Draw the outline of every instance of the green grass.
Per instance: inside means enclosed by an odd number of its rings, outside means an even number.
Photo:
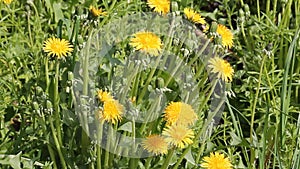
[[[166,16],[151,18],[153,22],[137,19],[139,14],[153,11],[148,6],[146,1],[138,0],[107,0],[103,1],[87,0],[75,0],[68,2],[49,0],[37,1],[13,0],[9,6],[0,1],[0,168],[142,168],[197,168],[211,152],[220,152],[229,158],[234,168],[283,169],[287,168],[298,169],[300,162],[299,150],[300,142],[299,88],[300,84],[300,37],[300,0],[273,1],[237,0],[203,1],[177,0],[171,2],[171,12]],[[150,157],[136,158],[126,157],[132,150],[141,148],[135,142],[153,133],[160,134],[166,124],[160,114],[171,101],[179,101],[191,103],[199,118],[192,128],[195,133],[194,142],[183,149],[170,148],[168,154]],[[130,36],[146,25],[151,32],[162,33],[163,50],[176,54],[177,58],[172,60],[166,54],[151,58],[139,53],[135,57],[144,59],[142,64],[137,65],[129,56],[134,52],[129,43]],[[138,112],[127,112],[127,117],[110,128],[95,120],[96,108],[91,110],[89,106],[92,102],[100,108],[104,105],[96,100],[97,89],[109,90],[127,108],[137,108]],[[183,9],[188,6],[200,12],[212,28],[204,35],[215,37],[214,41],[193,34],[192,24],[187,28],[185,22],[171,20],[166,23],[166,18],[184,18]],[[231,83],[223,83],[212,79],[206,68],[207,58],[215,54],[229,61],[235,72]],[[62,61],[48,56],[43,50],[44,41],[53,36],[69,40],[75,50]],[[221,46],[215,32],[216,23],[225,24],[234,34],[234,46],[228,50]],[[109,13],[107,16],[93,17],[89,10],[89,5],[96,5]],[[114,147],[122,139],[129,141],[130,148]],[[148,123],[139,123],[141,117],[148,119],[158,118]],[[184,71],[191,73],[191,77],[187,76],[178,81]],[[101,47],[110,47],[107,53],[99,52]],[[133,28],[125,24],[124,17],[128,22],[137,24]],[[114,131],[118,131],[123,136],[116,140]],[[221,118],[217,125],[212,125],[216,116]],[[136,97],[135,102],[131,103],[127,100]],[[186,85],[189,92],[184,92],[183,85]],[[215,90],[225,91],[226,95],[219,93]],[[184,62],[191,69],[184,69]],[[99,37],[94,36],[102,30]],[[151,63],[153,67],[144,68]],[[161,65],[167,65],[164,71]]]

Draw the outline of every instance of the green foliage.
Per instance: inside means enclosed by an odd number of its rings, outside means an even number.
[[[215,22],[227,25],[234,34],[234,46],[229,50],[214,44],[217,53],[229,61],[235,71],[233,83],[225,85],[226,94],[225,107],[218,126],[207,125],[207,119],[212,116],[208,105],[212,102],[208,97],[215,87],[209,83],[208,74],[205,70],[205,63],[199,59],[201,53],[190,52],[187,45],[168,37],[163,37],[165,48],[175,53],[192,67],[199,90],[199,106],[195,109],[200,119],[193,128],[196,132],[194,143],[182,150],[177,150],[169,154],[140,159],[118,156],[103,149],[83,131],[92,125],[82,126],[81,121],[95,121],[91,118],[84,118],[77,114],[75,108],[78,103],[74,91],[74,70],[80,60],[91,59],[100,55],[97,51],[87,51],[86,55],[80,55],[94,31],[105,26],[111,30],[123,29],[135,32],[122,27],[122,23],[109,26],[110,22],[135,13],[152,11],[144,0],[106,0],[102,1],[88,0],[75,0],[68,2],[57,0],[34,1],[28,0],[13,1],[9,6],[0,1],[0,168],[102,168],[158,168],[170,166],[176,168],[199,168],[204,156],[216,151],[226,154],[235,168],[287,168],[298,169],[300,162],[299,150],[300,144],[300,117],[299,113],[300,71],[300,40],[299,36],[300,18],[300,0],[272,1],[235,0],[203,1],[181,0],[172,1],[171,15],[182,16],[184,7],[191,7],[204,16],[209,24]],[[140,116],[150,118],[145,112],[149,109],[153,112],[163,111],[166,105],[160,106],[157,98],[151,97],[150,93],[164,94],[167,103],[174,101],[182,101],[180,86],[172,75],[156,69],[135,70],[127,58],[132,49],[129,44],[129,37],[125,37],[121,42],[114,44],[118,39],[112,39],[103,45],[113,46],[102,59],[97,72],[92,72],[94,69],[85,65],[77,85],[84,89],[83,95],[91,95],[87,75],[93,73],[97,75],[95,87],[98,89],[109,90],[116,96],[113,89],[124,83],[115,83],[113,77],[123,82],[128,81],[128,87],[132,90],[125,95],[134,100],[129,106],[141,109]],[[161,118],[146,124],[131,122],[129,118],[116,125],[115,129],[129,137],[139,136],[144,137],[154,133],[160,133],[166,124]],[[69,40],[74,50],[71,55],[61,61],[47,55],[43,50],[43,44],[46,39],[52,36]],[[94,17],[88,9],[91,4],[108,12],[108,16]],[[155,21],[149,27],[155,31]],[[214,38],[214,32],[206,34]],[[107,34],[103,39],[109,39],[111,35]],[[125,75],[133,79],[122,79]],[[122,72],[124,66],[128,72]],[[115,151],[127,151],[119,149]]]

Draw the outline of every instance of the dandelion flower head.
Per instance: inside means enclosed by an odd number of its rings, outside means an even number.
[[[231,31],[225,26],[220,24],[218,24],[217,30],[216,30],[218,34],[222,37],[222,46],[226,47],[227,48],[231,48],[233,45],[233,35]]]
[[[190,125],[194,124],[194,122],[198,119],[197,114],[196,114],[191,106],[185,103],[179,102],[171,102],[165,109],[164,119],[167,121],[167,125],[179,124],[187,126]]]
[[[105,12],[101,9],[103,8],[100,8],[98,9],[93,6],[89,6],[91,7],[89,8],[91,12],[93,15],[94,16],[96,17],[101,16],[106,16],[107,14],[107,12]]]
[[[196,12],[192,9],[188,8],[185,8],[184,11],[185,16],[186,14],[187,19],[192,21],[192,22],[201,24],[206,25],[206,23],[205,19],[201,17],[201,15]]]
[[[67,40],[63,39],[56,38],[54,37],[50,37],[52,38],[48,38],[44,43],[44,45],[43,49],[48,55],[49,56],[57,57],[59,59],[66,56],[72,52],[73,50],[72,45]]]
[[[148,151],[154,153],[156,155],[162,154],[166,154],[168,151],[168,144],[164,139],[164,138],[158,135],[151,135],[147,137],[142,143],[143,147]]]
[[[101,90],[99,90],[97,94],[98,94],[98,99],[103,102],[110,101],[108,100],[113,100],[113,98],[109,92]]]
[[[4,4],[8,5],[11,4],[12,0],[3,0]]]
[[[216,73],[218,78],[221,79],[226,82],[231,82],[234,71],[230,64],[225,60],[221,58],[217,57],[213,57],[215,58],[210,58],[208,62],[208,68],[210,68],[212,73]]]
[[[225,154],[222,154],[217,152],[215,153],[210,153],[210,156],[208,157],[204,157],[203,161],[204,161],[201,165],[201,167],[208,169],[232,169],[232,165],[227,157],[226,159],[224,155]]]
[[[133,35],[134,37],[133,36],[130,40],[130,45],[136,49],[134,50],[140,50],[146,53],[148,53],[154,56],[158,56],[160,51],[161,51],[162,43],[160,38],[156,35],[154,33],[145,31],[146,32],[138,32]]]
[[[100,120],[106,121],[107,122],[112,122],[110,123],[115,124],[122,119],[123,110],[124,110],[123,106],[116,100],[113,99],[105,102],[104,101],[103,110],[100,111],[100,115],[99,116]]]
[[[148,0],[147,4],[148,4],[150,8],[154,8],[154,11],[160,13],[164,15],[168,13],[170,10],[170,0]]]
[[[188,127],[181,125],[171,125],[173,126],[168,126],[165,128],[164,129],[162,134],[166,137],[165,139],[169,144],[181,149],[188,145],[193,143],[193,140],[191,140],[195,137],[194,134],[193,130],[188,128]]]

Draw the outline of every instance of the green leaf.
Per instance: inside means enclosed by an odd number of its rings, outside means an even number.
[[[190,148],[187,154],[186,154],[184,158],[189,162],[194,165],[196,165],[196,164],[191,152],[191,150]]]
[[[55,22],[59,22],[58,21],[64,18],[63,13],[61,9],[61,4],[56,2],[54,2],[53,5],[54,12],[55,18]]]
[[[231,132],[230,131],[230,135],[232,139],[232,143],[231,141],[230,145],[239,145],[242,141],[242,139],[238,137],[235,133]]]
[[[132,122],[128,122],[124,124],[117,129],[119,130],[126,131],[132,133]]]

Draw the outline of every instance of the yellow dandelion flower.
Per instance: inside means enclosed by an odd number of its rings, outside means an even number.
[[[144,32],[138,32],[133,35],[134,37],[130,39],[130,45],[136,49],[134,50],[140,50],[146,53],[148,53],[155,56],[158,56],[160,51],[161,51],[162,43],[160,38],[153,33],[151,32],[147,32],[148,31]]]
[[[184,11],[185,16],[186,14],[187,19],[195,23],[203,24],[207,24],[206,23],[205,19],[201,17],[201,15],[196,12],[192,9],[188,8],[185,8]]]
[[[198,119],[197,114],[196,114],[191,106],[185,103],[179,102],[171,102],[165,109],[164,119],[167,121],[167,125],[169,125],[178,124],[186,126],[194,124],[194,122]]]
[[[169,144],[179,148],[183,148],[188,145],[193,143],[194,134],[193,130],[190,129],[185,126],[181,125],[171,125],[173,126],[168,126],[164,129],[162,134],[166,137],[165,139]]]
[[[107,12],[105,12],[101,9],[103,8],[100,8],[98,9],[92,6],[90,6],[90,9],[89,7],[91,13],[94,14],[92,15],[96,17],[101,16],[106,16],[107,14]]]
[[[212,73],[216,73],[218,78],[221,79],[226,82],[231,82],[234,71],[230,64],[225,60],[221,58],[217,57],[213,57],[215,58],[210,58],[208,62],[209,63],[208,68],[210,68]]]
[[[113,100],[109,100],[105,102],[104,101],[103,109],[104,110],[100,111],[100,116],[99,114],[100,120],[101,120],[105,121],[110,122],[113,124],[114,124],[122,119],[123,110],[124,110],[123,106],[116,100],[112,99]]]
[[[225,26],[224,25],[218,24],[217,30],[216,30],[218,34],[222,37],[222,46],[230,48],[233,46],[233,35],[231,31]]]
[[[8,5],[11,4],[12,0],[3,0],[4,4]]]
[[[203,161],[204,161],[201,165],[201,167],[208,169],[232,169],[232,165],[227,157],[226,159],[224,155],[225,154],[221,154],[217,152],[215,153],[216,154],[212,153],[211,152],[209,157],[204,157]]]
[[[109,94],[111,93],[104,91],[100,90],[97,92],[98,98],[99,100],[103,102],[105,102],[113,99],[113,97]]]
[[[168,152],[168,144],[164,139],[164,138],[158,135],[151,135],[147,137],[142,143],[142,144],[144,148],[145,149],[150,152],[156,154],[154,155],[165,154]]]
[[[53,56],[59,58],[66,56],[72,52],[73,50],[72,46],[68,41],[64,39],[61,39],[53,37],[52,38],[48,38],[44,43],[43,51],[44,50],[47,54],[48,52],[48,56]]]
[[[148,4],[150,8],[154,8],[154,11],[165,15],[166,14],[170,11],[170,0],[148,0],[147,4]]]

